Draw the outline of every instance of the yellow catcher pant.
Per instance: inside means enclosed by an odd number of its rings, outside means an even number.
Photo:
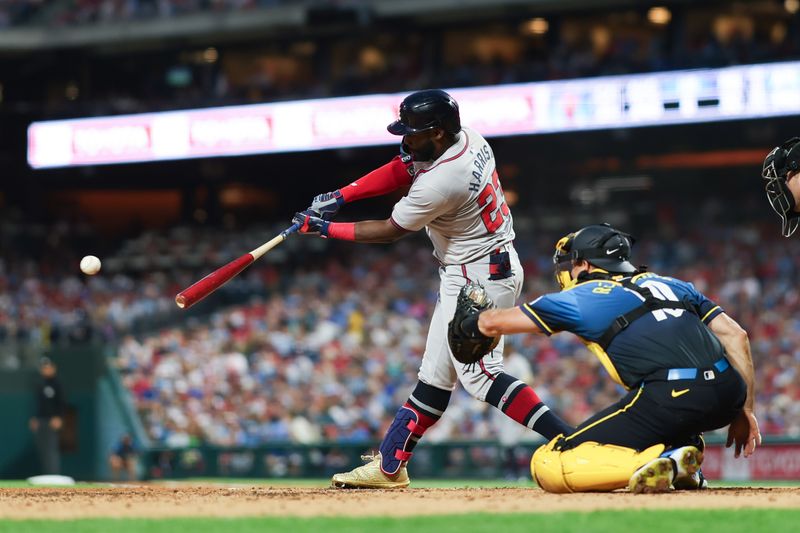
[[[663,444],[655,445],[640,452],[633,449],[615,445],[606,445],[593,442],[586,442],[563,452],[555,449],[557,442],[563,437],[559,436],[536,450],[531,459],[531,474],[543,490],[554,493],[564,493],[598,491],[609,491],[626,487],[630,478],[637,469],[649,461],[658,457],[665,449]]]

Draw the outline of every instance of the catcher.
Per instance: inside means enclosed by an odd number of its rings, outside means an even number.
[[[793,137],[774,149],[766,156],[762,170],[762,177],[767,180],[766,189],[767,197],[771,206],[781,219],[783,236],[788,237],[795,232],[800,222],[800,163],[800,137]]]
[[[692,284],[635,268],[629,261],[633,238],[605,224],[588,226],[559,240],[554,257],[557,278],[563,291],[545,295],[515,308],[488,309],[491,302],[470,300],[474,287],[464,287],[451,327],[450,345],[455,356],[465,363],[475,359],[500,335],[527,332],[548,335],[567,330],[577,335],[598,358],[613,380],[630,392],[619,401],[585,421],[574,430],[553,439],[534,453],[531,464],[532,474],[542,488],[550,492],[608,491],[628,486],[633,493],[662,492],[675,488],[705,488],[699,469],[703,456],[702,432],[730,425],[727,445],[735,444],[735,455],[751,456],[761,439],[754,411],[754,373],[747,333],[717,305],[696,290]]]

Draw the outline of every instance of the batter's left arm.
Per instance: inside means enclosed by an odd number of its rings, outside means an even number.
[[[397,156],[388,163],[354,181],[349,185],[333,191],[315,196],[308,210],[313,211],[321,218],[326,221],[332,220],[343,205],[358,200],[386,194],[410,184],[413,177],[413,168],[410,158]]]

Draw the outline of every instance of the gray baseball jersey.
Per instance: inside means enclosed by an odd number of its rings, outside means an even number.
[[[493,150],[481,135],[469,128],[463,128],[454,144],[435,161],[422,164],[415,163],[415,176],[408,194],[395,205],[391,219],[395,225],[413,232],[425,228],[434,246],[434,256],[441,262],[439,298],[434,311],[418,376],[420,381],[444,390],[452,390],[458,380],[473,397],[483,401],[495,377],[503,371],[503,341],[476,365],[462,365],[453,358],[447,340],[447,327],[453,316],[459,291],[468,280],[477,281],[484,285],[495,304],[502,308],[513,306],[521,291],[523,280],[522,268],[512,242],[514,235],[511,213],[506,203],[496,170]],[[490,254],[496,251],[507,253],[511,272],[504,279],[491,279]]]
[[[514,237],[512,217],[505,200],[496,170],[493,151],[485,139],[472,129],[464,128],[457,136],[457,142],[433,162],[415,163],[415,176],[409,191],[394,207],[391,218],[394,224],[406,230],[417,231],[425,227],[434,247],[434,256],[444,265],[464,264],[469,263],[512,241]]]

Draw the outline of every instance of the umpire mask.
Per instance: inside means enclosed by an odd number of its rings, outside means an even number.
[[[800,172],[800,138],[794,137],[775,148],[766,156],[762,169],[762,176],[767,182],[765,189],[768,200],[772,208],[781,219],[783,237],[789,237],[796,231],[800,222],[800,213],[795,211],[796,205],[795,198],[787,184],[788,172]]]

